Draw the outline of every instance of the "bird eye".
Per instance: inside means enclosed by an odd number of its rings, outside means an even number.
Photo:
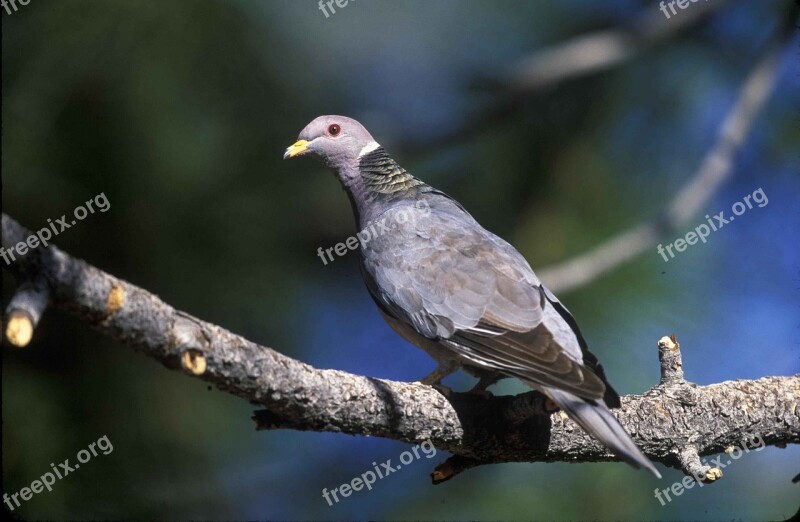
[[[328,134],[333,137],[337,136],[341,131],[341,127],[337,124],[333,124],[328,127]]]

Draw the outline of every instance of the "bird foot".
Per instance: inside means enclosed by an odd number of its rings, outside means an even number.
[[[416,382],[433,388],[446,398],[450,398],[453,393],[452,389],[440,383],[441,378],[438,380],[433,380],[426,378]]]
[[[421,383],[427,385],[436,387],[445,378],[459,369],[459,365],[451,361],[440,362],[438,367],[431,373],[419,381]]]
[[[434,372],[424,378],[417,381],[424,385],[433,386],[439,385],[444,376],[435,370]]]
[[[450,398],[452,396],[453,392],[450,388],[446,386],[439,383],[434,383],[436,384],[428,384],[435,389],[442,395],[446,398]]]

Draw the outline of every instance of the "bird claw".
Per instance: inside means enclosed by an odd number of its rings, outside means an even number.
[[[451,397],[453,393],[452,389],[446,386],[439,383],[437,384],[431,384],[430,386],[437,390],[438,392],[446,398],[450,398]]]
[[[429,386],[434,386],[439,385],[441,380],[444,377],[435,371],[433,373],[418,381],[416,381],[420,383]]]
[[[453,393],[452,389],[438,382],[426,382],[425,383],[426,379],[424,379],[416,382],[433,388],[446,398],[450,398]]]

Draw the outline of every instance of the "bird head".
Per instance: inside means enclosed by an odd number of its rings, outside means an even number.
[[[300,132],[297,142],[287,148],[283,158],[287,159],[305,155],[309,155],[319,160],[332,169],[338,170],[357,166],[360,156],[375,149],[379,146],[367,130],[358,121],[343,116],[327,115],[318,117],[312,121]]]

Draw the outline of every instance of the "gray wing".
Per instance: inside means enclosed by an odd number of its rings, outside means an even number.
[[[409,325],[420,334],[449,348],[463,361],[475,366],[496,370],[530,383],[556,387],[588,399],[602,399],[605,389],[603,381],[584,365],[581,347],[575,333],[558,312],[525,259],[507,242],[485,230],[467,213],[448,200],[437,198],[431,205],[432,209],[424,214],[408,209],[391,208],[381,216],[393,225],[390,232],[370,241],[362,251],[362,263],[370,293],[385,313]],[[402,211],[412,214],[401,223],[394,213]]]

